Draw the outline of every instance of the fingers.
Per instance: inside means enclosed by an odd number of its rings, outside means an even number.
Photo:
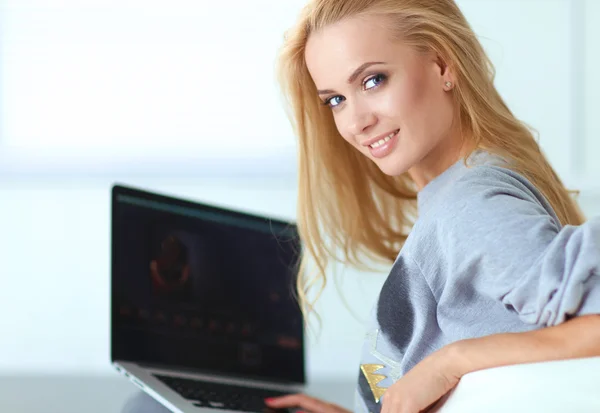
[[[388,401],[382,400],[381,410],[380,413],[426,413],[428,409],[422,410],[419,408],[409,399],[401,399],[388,397]]]
[[[275,398],[268,399],[264,400],[268,407],[279,408],[287,408],[292,407],[297,408],[314,413],[336,413],[340,410],[335,406],[328,403],[306,395],[304,394],[294,394]]]

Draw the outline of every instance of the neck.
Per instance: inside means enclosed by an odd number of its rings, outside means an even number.
[[[456,134],[454,138],[444,139],[444,141],[427,154],[421,161],[410,169],[408,173],[411,178],[415,183],[419,191],[425,187],[430,182],[445,171],[451,166],[471,152],[473,148],[470,140],[466,139]]]

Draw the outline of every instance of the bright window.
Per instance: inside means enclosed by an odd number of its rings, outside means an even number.
[[[168,0],[160,1],[0,0],[0,62],[1,112],[0,143],[4,159],[46,168],[67,163],[98,166],[119,159],[131,160],[232,159],[259,160],[278,158],[282,165],[294,161],[295,139],[284,111],[276,83],[274,69],[275,57],[286,27],[291,24],[303,1],[262,0],[229,2]]]

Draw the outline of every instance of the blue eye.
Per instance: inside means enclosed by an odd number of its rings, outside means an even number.
[[[366,90],[371,89],[378,86],[386,80],[386,75],[382,74],[377,74],[377,75],[370,77],[365,80],[363,84],[363,88]]]
[[[324,102],[324,104],[333,108],[337,106],[342,103],[345,99],[344,97],[337,95],[339,96],[334,96],[328,99]]]

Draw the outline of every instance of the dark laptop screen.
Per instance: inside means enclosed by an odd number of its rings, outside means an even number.
[[[112,359],[196,369],[207,372],[300,383],[304,382],[304,350],[302,316],[294,295],[299,243],[295,226],[288,223],[156,195],[118,186],[113,189],[112,225]]]

